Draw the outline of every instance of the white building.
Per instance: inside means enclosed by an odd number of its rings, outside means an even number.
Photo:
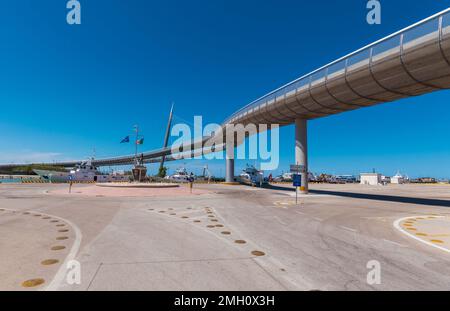
[[[382,178],[381,174],[375,173],[362,173],[361,176],[360,183],[366,185],[371,185],[375,186],[381,184],[382,180]]]
[[[404,184],[405,182],[405,177],[398,172],[396,175],[391,178],[391,183],[394,184]]]

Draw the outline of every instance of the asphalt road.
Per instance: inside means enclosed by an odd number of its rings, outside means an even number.
[[[314,185],[310,196],[300,198],[297,206],[291,187],[275,186],[270,189],[262,189],[243,186],[199,185],[194,186],[210,192],[191,196],[122,197],[67,195],[57,195],[46,192],[63,188],[67,185],[0,185],[0,290],[450,290],[450,253],[445,251],[448,246],[444,237],[440,249],[409,236],[394,226],[394,222],[403,218],[428,216],[439,217],[439,223],[435,227],[432,219],[424,219],[420,229],[438,228],[440,236],[450,236],[450,186],[405,186],[371,187],[356,185]],[[368,284],[367,276],[373,267],[368,268],[368,263],[374,261],[380,264],[380,284]],[[75,185],[74,193],[84,188],[93,186]],[[77,279],[80,270],[80,284],[68,284]]]

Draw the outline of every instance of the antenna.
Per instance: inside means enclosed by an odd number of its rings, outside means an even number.
[[[166,148],[168,144],[169,137],[170,131],[173,115],[174,104],[172,101],[172,104],[169,116],[167,127],[164,140],[163,148]],[[160,171],[163,169],[165,160],[165,156],[162,156],[161,162],[160,165]]]

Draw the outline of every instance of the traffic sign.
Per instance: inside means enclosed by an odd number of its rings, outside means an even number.
[[[305,170],[305,166],[303,165],[290,165],[290,170],[292,173],[296,173],[303,172]]]
[[[302,186],[301,181],[301,176],[300,174],[296,174],[294,175],[293,176],[293,186],[296,187],[300,187]]]

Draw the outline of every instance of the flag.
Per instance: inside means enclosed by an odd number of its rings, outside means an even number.
[[[140,138],[142,139],[138,139],[136,142],[137,145],[143,145],[144,143],[144,138]]]
[[[127,136],[119,143],[129,143],[130,141],[130,140],[129,136]]]

